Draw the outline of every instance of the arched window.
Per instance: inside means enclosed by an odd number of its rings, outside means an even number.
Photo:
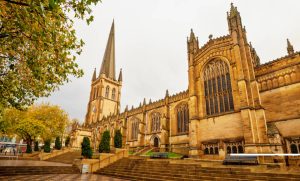
[[[298,153],[297,146],[294,144],[292,144],[290,145],[291,153],[297,154]]]
[[[132,119],[131,126],[131,139],[134,140],[138,139],[139,124],[139,120],[135,119],[133,121]]]
[[[110,90],[109,86],[106,86],[105,97],[108,98],[109,96],[109,88]]]
[[[218,147],[215,147],[214,150],[215,150],[215,154],[219,154]]]
[[[230,111],[232,111],[234,108],[232,93],[231,83],[228,65],[223,61],[218,59],[209,62],[206,66],[204,70],[204,87],[205,99],[206,111],[207,115],[212,115]]]
[[[209,154],[209,150],[210,149],[206,148],[205,147],[204,154]]]
[[[208,144],[203,144],[204,148],[205,148],[204,150],[204,154],[211,154],[211,155],[215,154],[219,154],[218,144],[216,143],[206,143]]]
[[[189,130],[189,111],[188,106],[187,104],[183,104],[183,105],[178,106],[176,110],[177,112],[177,132],[180,133],[188,132]]]
[[[160,131],[160,114],[158,113],[153,113],[151,117],[151,132],[156,132]]]
[[[227,154],[231,154],[231,147],[229,146],[227,146]]]
[[[232,146],[232,153],[237,153],[237,147],[236,146]]]
[[[244,153],[243,148],[243,146],[239,145],[238,148],[238,153]]]
[[[115,93],[116,91],[114,87],[112,90],[112,99],[115,100]]]
[[[210,154],[214,154],[213,147],[210,147]]]

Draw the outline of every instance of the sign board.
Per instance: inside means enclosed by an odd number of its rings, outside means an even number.
[[[87,164],[82,164],[82,169],[81,173],[89,173],[89,165]]]

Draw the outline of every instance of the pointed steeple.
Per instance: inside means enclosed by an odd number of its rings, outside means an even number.
[[[195,39],[195,35],[193,31],[193,29],[191,29],[189,40],[190,41],[191,41]]]
[[[113,21],[110,32],[106,47],[102,63],[100,71],[100,74],[105,74],[105,76],[111,79],[115,80],[115,44],[114,21]]]
[[[92,81],[95,81],[96,79],[96,69],[95,67],[92,79]]]
[[[237,11],[237,7],[234,7],[233,3],[231,3],[230,13],[229,16],[232,17],[240,15],[239,14],[238,9]]]
[[[193,53],[197,52],[197,51],[199,48],[198,38],[196,38],[194,33],[193,30],[194,29],[191,29],[190,36],[187,41],[188,51],[189,53]]]
[[[166,92],[165,97],[169,97],[169,92],[167,88]]]
[[[232,31],[240,32],[240,33],[245,30],[243,27],[240,14],[236,7],[235,7],[232,2],[231,5],[230,12],[227,12],[227,15],[228,25],[230,33],[234,32]]]
[[[294,54],[294,49],[292,45],[289,40],[288,38],[287,40],[287,49],[288,55]]]
[[[143,101],[143,105],[146,105],[146,99],[144,97]]]
[[[120,69],[120,71],[118,79],[119,82],[122,82],[122,69]]]

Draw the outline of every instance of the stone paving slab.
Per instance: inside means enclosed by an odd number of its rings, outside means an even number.
[[[72,164],[68,164],[55,162],[42,161],[26,160],[0,160],[0,166],[72,166]]]
[[[109,177],[100,175],[92,174],[47,174],[45,175],[28,175],[8,176],[0,176],[0,180],[3,181],[29,181],[27,180],[34,181],[78,181],[127,181],[123,179]]]

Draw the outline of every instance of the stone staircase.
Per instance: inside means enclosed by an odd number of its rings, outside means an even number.
[[[214,167],[202,167],[201,164],[179,163],[171,163],[167,160],[154,160],[138,159],[124,158],[106,167],[101,169],[96,172],[97,174],[106,175],[114,177],[132,180],[149,180],[153,181],[174,180],[182,181],[183,180],[191,181],[202,180],[244,180],[242,181],[251,180],[268,180],[277,181],[296,180],[300,180],[300,175],[290,174],[268,173],[255,173],[250,171],[250,169],[242,168],[238,168],[222,167],[218,168]]]
[[[80,159],[81,157],[81,151],[72,151],[70,152],[69,152],[56,156],[46,160],[47,161],[56,162],[69,164],[73,164],[73,161],[76,159]]]
[[[21,175],[33,175],[52,174],[79,174],[80,172],[80,171],[77,167],[73,166],[0,166],[0,176],[4,176]]]

